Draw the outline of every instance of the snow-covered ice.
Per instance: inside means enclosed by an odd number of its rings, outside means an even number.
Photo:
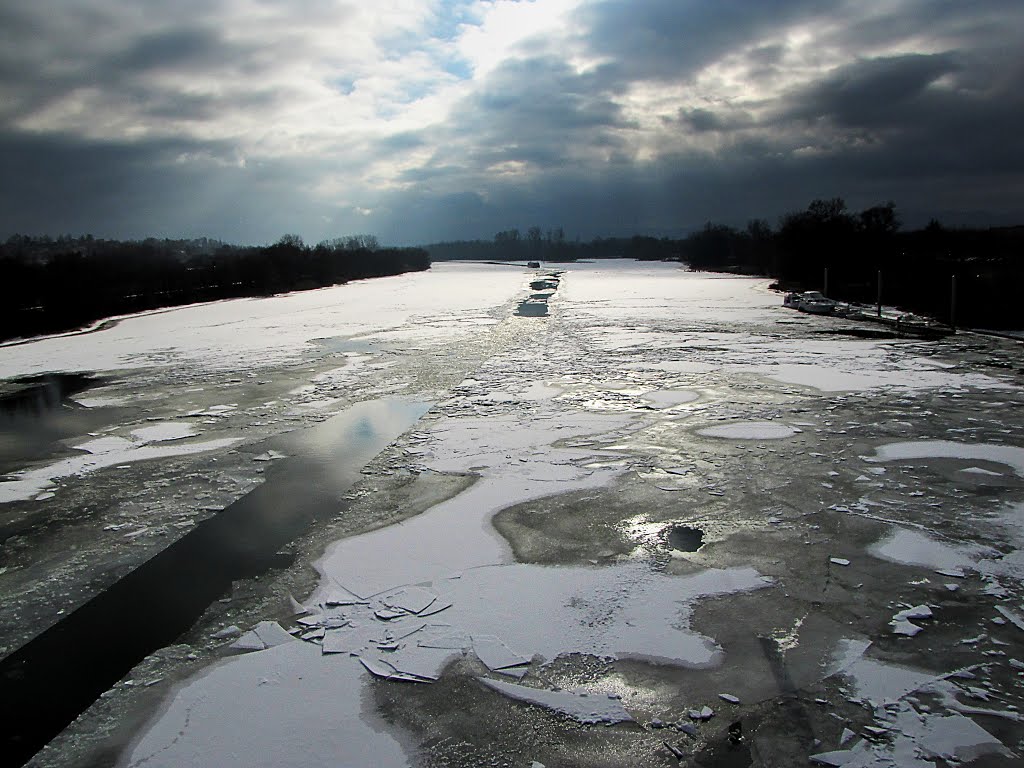
[[[753,440],[779,439],[798,434],[802,430],[781,423],[752,421],[754,422],[740,422],[718,425],[698,430],[698,434],[705,436],[732,439]]]

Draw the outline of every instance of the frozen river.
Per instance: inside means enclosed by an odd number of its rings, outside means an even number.
[[[128,317],[87,332],[0,347],[0,371],[9,392],[0,457],[0,509],[6,534],[0,576],[5,664],[26,655],[19,696],[42,696],[30,670],[52,668],[53,649],[73,643],[111,660],[92,707],[33,760],[39,765],[531,765],[676,765],[685,754],[707,766],[780,764],[831,751],[845,765],[931,765],[948,758],[1010,761],[1024,734],[1020,723],[1024,486],[1018,346],[964,334],[943,342],[857,338],[846,319],[805,317],[784,308],[765,280],[686,272],[677,264],[613,261],[530,270],[521,266],[445,263],[424,272],[272,298],[222,302]],[[682,527],[700,531],[693,552],[678,549]],[[7,696],[5,713],[22,723],[25,702]],[[174,626],[165,607],[193,598]]]

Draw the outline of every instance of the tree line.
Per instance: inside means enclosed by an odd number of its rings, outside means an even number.
[[[423,246],[429,253],[432,261],[463,260],[533,261],[570,262],[582,259],[625,258],[644,260],[661,260],[677,258],[679,254],[678,241],[641,235],[624,238],[620,237],[596,238],[587,242],[567,239],[561,227],[544,231],[533,225],[524,234],[515,228],[498,232],[492,240],[465,240],[440,242]]]
[[[827,292],[830,298],[866,303],[875,303],[881,286],[882,302],[907,310],[974,327],[1024,328],[1024,312],[1016,296],[1024,282],[1024,226],[979,229],[943,227],[936,219],[920,230],[904,230],[892,201],[851,212],[842,198],[813,200],[805,210],[784,214],[774,231],[765,220],[753,220],[743,229],[710,223],[680,242],[680,256],[692,269],[722,271],[773,276],[785,290],[824,290],[827,269]],[[954,280],[956,304],[953,308]]]
[[[178,240],[152,238],[139,241],[103,240],[87,236],[51,238],[14,235],[0,246],[0,340],[62,331],[80,327],[104,317],[218,299],[258,296],[330,286],[354,280],[429,269],[430,255],[422,248],[382,248],[373,236],[359,235],[323,241],[308,247],[298,235],[286,235],[268,246],[237,246],[206,238]]]

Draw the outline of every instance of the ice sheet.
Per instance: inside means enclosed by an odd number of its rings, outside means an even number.
[[[752,421],[748,422],[737,422],[718,425],[698,430],[698,434],[705,436],[731,439],[752,440],[779,439],[791,436],[801,432],[801,430],[781,423],[773,422]]]
[[[86,455],[70,457],[43,467],[14,474],[12,480],[0,481],[0,503],[30,499],[45,490],[52,488],[55,481],[68,477],[85,475],[106,468],[134,462],[158,459],[224,449],[239,442],[239,438],[227,438],[196,443],[180,443],[164,446],[137,445],[135,444],[106,442],[97,448],[96,441],[79,446],[87,450],[97,450]]]
[[[214,370],[264,368],[297,360],[313,339],[366,335],[406,328],[417,338],[430,334],[435,342],[455,340],[478,330],[482,312],[505,303],[522,289],[522,272],[514,269],[496,269],[487,265],[438,263],[425,271],[273,297],[229,300],[128,316],[107,329],[91,333],[43,338],[30,343],[0,348],[0,378],[31,375],[54,370],[93,371],[173,365],[191,365]]]
[[[177,768],[188,765],[224,766],[263,765],[284,768],[307,768],[312,765],[407,766],[410,761],[399,743],[372,711],[364,708],[362,691],[367,679],[358,660],[342,656],[324,656],[314,643],[292,642],[235,658],[212,668],[208,673],[189,682],[175,694],[167,709],[130,749],[127,765],[151,768]],[[350,691],[352,695],[337,695],[341,691]]]

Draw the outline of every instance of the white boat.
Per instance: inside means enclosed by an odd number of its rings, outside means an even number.
[[[784,298],[784,306],[796,309],[803,312],[814,314],[833,314],[840,303],[826,297],[820,291],[809,291],[801,293],[788,293]]]

